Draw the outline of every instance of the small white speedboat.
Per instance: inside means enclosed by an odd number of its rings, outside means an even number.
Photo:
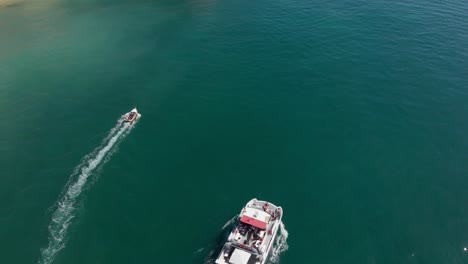
[[[136,107],[130,111],[125,118],[124,122],[128,122],[133,123],[136,119],[138,116],[138,112]]]

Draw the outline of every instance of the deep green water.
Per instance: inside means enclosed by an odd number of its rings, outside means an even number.
[[[468,2],[461,0],[435,1],[409,0],[383,1],[267,0],[173,0],[150,1],[142,0],[45,0],[19,2],[11,7],[0,6],[0,228],[0,263],[45,263],[42,250],[48,247],[53,216],[63,198],[80,176],[72,170],[94,159],[85,155],[103,149],[107,143],[101,143],[121,115],[137,105],[143,116],[126,136],[119,138],[82,185],[67,216],[73,217],[52,263],[209,263],[225,225],[251,197],[269,200],[284,207],[289,249],[281,253],[279,263],[370,263],[468,263],[468,205]]]

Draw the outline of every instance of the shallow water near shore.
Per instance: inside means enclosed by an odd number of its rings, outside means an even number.
[[[411,1],[270,1],[180,0],[172,1],[82,0],[0,1],[0,117],[0,263],[210,263],[229,222],[252,197],[270,201],[284,208],[284,228],[270,262],[283,264],[308,263],[466,263],[468,242],[468,151],[468,70],[468,6],[465,1],[453,0],[443,3]],[[143,115],[128,134],[116,129],[116,119],[136,106]],[[45,258],[44,252],[53,252],[53,258]]]

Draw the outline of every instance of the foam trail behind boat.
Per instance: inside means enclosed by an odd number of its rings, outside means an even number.
[[[106,137],[102,140],[101,144],[105,144],[108,141],[114,136],[117,131],[121,129],[123,122],[124,119],[127,114],[125,114],[121,116],[116,120],[116,125],[109,131]],[[98,146],[98,148],[96,150],[100,148]]]
[[[132,129],[134,124],[126,123],[122,123],[120,118],[115,127],[111,129],[101,145],[92,152],[84,157],[79,165],[75,169],[71,175],[68,183],[57,204],[57,207],[52,216],[52,220],[48,228],[49,232],[49,242],[48,247],[41,250],[41,256],[38,262],[40,264],[48,264],[52,263],[58,252],[65,247],[69,228],[73,219],[76,215],[76,204],[90,176],[101,166],[107,162],[121,141]]]
[[[273,263],[279,263],[279,259],[281,254],[282,253],[288,249],[287,239],[289,234],[285,227],[285,226],[282,221],[280,224],[279,230],[272,249],[270,261]]]

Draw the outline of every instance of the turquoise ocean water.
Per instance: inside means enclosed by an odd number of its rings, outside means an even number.
[[[210,263],[229,222],[251,197],[268,200],[284,207],[284,229],[276,248],[277,255],[269,263],[293,264],[300,263],[367,263],[402,264],[468,263],[468,192],[468,3],[461,0],[435,1],[409,0],[405,1],[217,0],[48,0],[38,1],[0,0],[0,211],[0,263],[184,263]],[[119,125],[118,118],[136,105],[143,115],[133,127]]]

